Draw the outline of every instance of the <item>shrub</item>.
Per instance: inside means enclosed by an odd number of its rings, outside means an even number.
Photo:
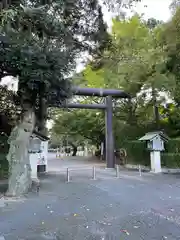
[[[180,153],[180,138],[175,138],[177,139],[168,139],[170,140],[166,143],[165,144],[165,152],[170,153]]]
[[[6,154],[7,156],[9,146],[7,142],[8,136],[4,135],[6,134],[1,133],[0,136],[0,178],[3,178],[8,176],[9,167],[8,162],[6,158]]]
[[[180,138],[177,138],[173,139],[168,139],[170,140],[166,143],[165,144],[165,152],[161,153],[161,160],[162,166],[170,168],[180,168]]]
[[[180,153],[162,153],[161,156],[161,162],[162,166],[170,168],[180,168]]]
[[[126,149],[127,153],[127,163],[137,164],[141,164],[147,166],[151,165],[150,164],[150,154],[146,147],[146,143],[142,142],[138,141],[130,141],[125,143],[123,147],[124,148]]]
[[[150,166],[150,153],[147,149],[146,143],[145,142],[135,141],[130,141],[125,143],[124,143],[123,147],[126,149],[127,153],[127,163],[136,164],[141,164],[146,166]],[[163,167],[174,168],[180,168],[180,138],[176,138],[178,139],[170,139],[165,145],[165,152],[162,152],[161,155],[161,163]]]

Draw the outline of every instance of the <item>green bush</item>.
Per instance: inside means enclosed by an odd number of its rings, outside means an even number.
[[[170,168],[180,168],[180,138],[177,138],[173,139],[168,139],[170,140],[166,143],[165,144],[165,152],[161,153],[161,160],[162,166]]]
[[[0,177],[1,179],[4,178],[8,176],[9,167],[8,162],[6,158],[6,156],[8,152],[9,144],[8,146],[7,141],[8,137],[2,133],[0,135]]]
[[[177,139],[169,139],[167,143],[165,143],[165,152],[170,153],[180,153],[180,138],[175,138]]]
[[[180,153],[162,153],[161,156],[161,163],[163,167],[174,168],[180,168]]]
[[[150,154],[148,150],[146,148],[146,143],[138,141],[130,141],[125,143],[123,147],[124,148],[126,149],[127,153],[127,163],[134,164],[139,164],[147,166],[151,165],[150,164]]]
[[[135,141],[130,141],[123,144],[123,148],[125,148],[127,152],[127,163],[134,164],[141,164],[146,166],[150,166],[150,153],[147,149],[146,143],[145,142]],[[161,155],[161,162],[163,167],[174,168],[180,168],[180,138],[176,138],[178,139],[170,139],[165,145],[165,152],[162,152]]]
[[[6,158],[6,154],[4,153],[0,153],[0,179],[5,178],[8,176],[9,167],[8,166],[8,162]]]
[[[145,142],[135,141],[129,141],[124,144],[123,148],[125,148],[127,152],[127,163],[134,164],[141,164],[146,166],[150,166],[150,153],[147,149],[146,143]],[[162,166],[172,168],[179,168],[180,166],[180,139],[173,139],[169,140],[165,147],[166,148],[166,152],[161,153],[161,156]]]

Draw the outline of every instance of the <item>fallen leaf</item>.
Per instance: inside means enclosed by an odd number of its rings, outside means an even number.
[[[76,214],[74,214],[74,217],[78,215]]]
[[[121,232],[122,232],[129,236],[131,234],[126,230],[121,230]]]
[[[138,226],[134,226],[135,229],[138,229],[140,227]]]

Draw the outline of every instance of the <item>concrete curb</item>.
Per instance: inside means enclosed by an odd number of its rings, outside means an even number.
[[[139,170],[139,165],[137,165],[127,164],[126,163],[125,168],[133,170]],[[143,171],[150,172],[151,171],[150,167],[145,167],[147,166],[140,165],[141,166],[141,170]]]
[[[162,173],[167,173],[165,174],[170,173],[174,173],[172,174],[180,173],[180,169],[179,168],[177,169],[166,168],[162,168]],[[139,170],[139,165],[127,164],[126,163],[125,168],[133,170]],[[142,172],[143,171],[151,172],[149,171],[151,171],[150,167],[148,167],[141,165]]]

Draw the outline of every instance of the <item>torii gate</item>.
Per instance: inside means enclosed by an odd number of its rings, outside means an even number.
[[[84,88],[74,87],[72,90],[73,94],[79,96],[90,96],[105,97],[105,104],[87,104],[71,103],[67,103],[64,107],[68,108],[85,109],[101,109],[105,110],[106,115],[105,116],[105,122],[106,124],[105,129],[106,129],[105,133],[106,153],[106,164],[107,168],[114,168],[115,166],[114,147],[113,126],[113,108],[112,99],[115,98],[130,98],[130,95],[121,90],[109,89],[86,88]]]

